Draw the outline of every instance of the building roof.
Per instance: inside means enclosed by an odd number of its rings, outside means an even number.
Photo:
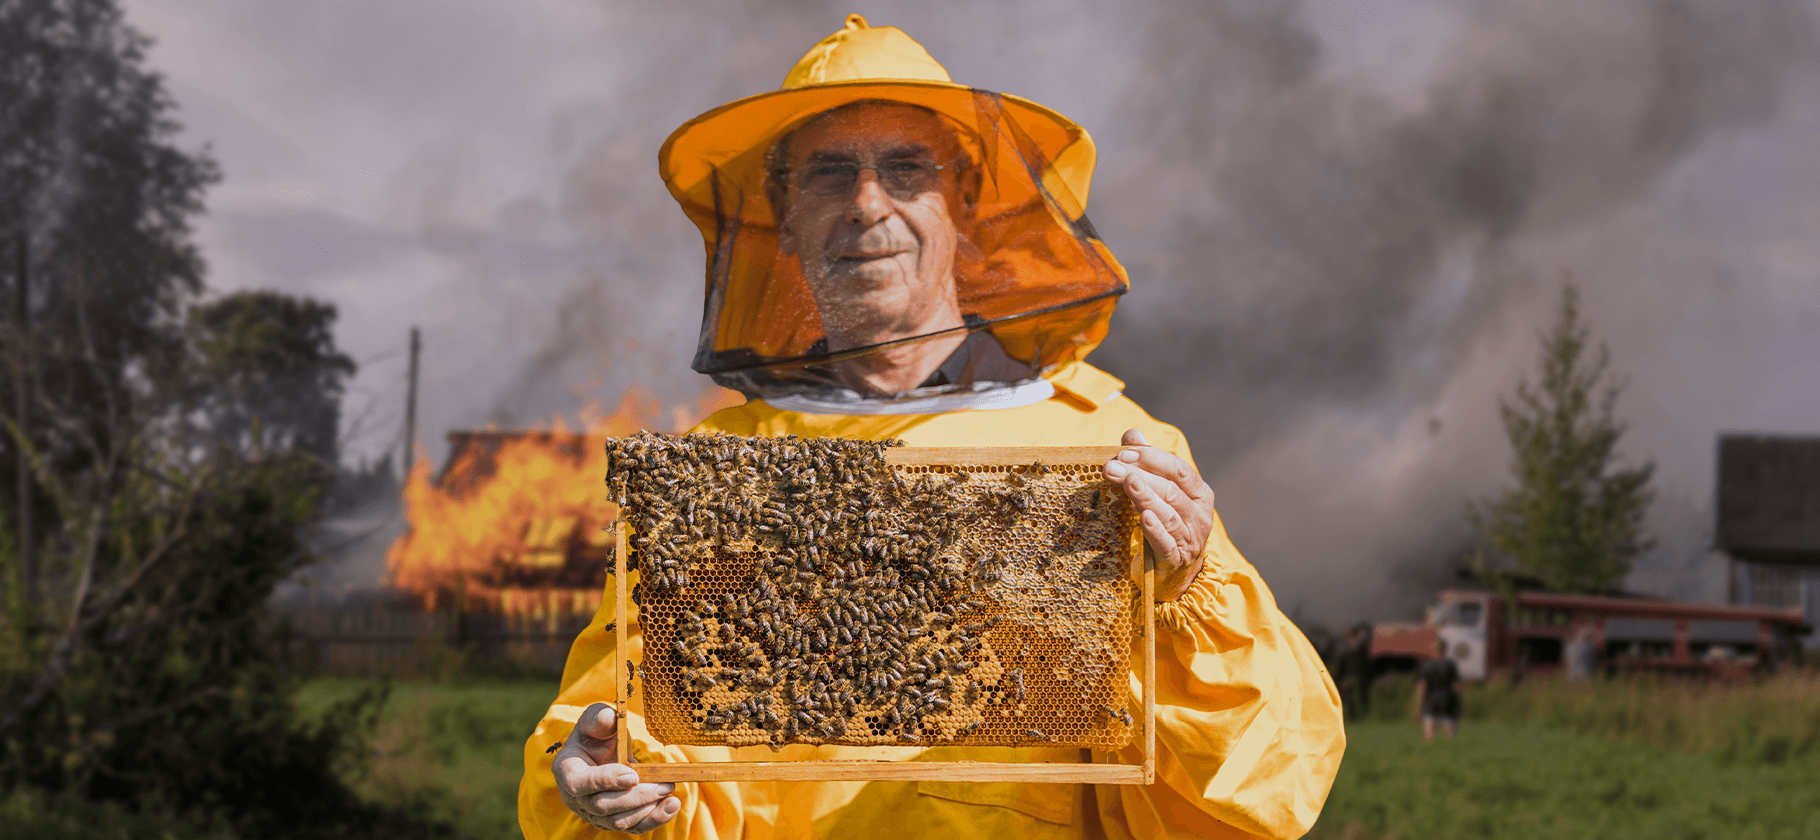
[[[1771,562],[1820,564],[1820,437],[1773,436],[1729,434],[1718,439],[1716,546],[1742,559]]]

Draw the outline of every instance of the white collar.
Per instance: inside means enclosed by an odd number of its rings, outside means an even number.
[[[808,414],[873,416],[934,414],[961,411],[996,410],[1023,407],[1047,400],[1055,394],[1055,387],[1045,378],[1038,378],[1017,383],[1006,383],[979,390],[964,390],[925,396],[890,399],[826,399],[799,393],[762,398],[763,402],[782,410]]]

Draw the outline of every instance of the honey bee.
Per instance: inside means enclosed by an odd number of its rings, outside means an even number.
[[[1027,514],[1034,503],[1034,495],[1027,491],[1021,491],[1010,495],[1007,500],[1009,506],[1019,514]]]

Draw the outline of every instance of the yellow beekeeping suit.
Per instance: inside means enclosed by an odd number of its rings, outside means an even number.
[[[1314,823],[1336,772],[1345,745],[1337,690],[1307,640],[1280,612],[1267,586],[1217,524],[1203,553],[1204,569],[1181,599],[1157,605],[1157,782],[1151,786],[933,782],[840,782],[681,783],[675,788],[683,808],[672,821],[646,836],[662,838],[974,838],[1299,837]],[[860,417],[783,412],[758,401],[716,413],[695,430],[742,434],[898,438],[913,446],[1116,445],[1125,429],[1138,428],[1152,444],[1191,461],[1183,436],[1118,393],[1122,383],[1084,363],[1075,363],[1051,378],[1058,391],[1051,399],[1019,408],[924,415]],[[576,641],[566,666],[558,698],[526,744],[519,817],[528,839],[604,836],[568,811],[555,791],[547,747],[564,740],[584,708],[616,697],[612,671],[612,587],[600,613]],[[658,746],[643,727],[641,696],[633,694],[626,723],[637,762],[872,758],[1089,761],[1085,750],[1058,748],[787,747],[779,754],[764,746],[739,748]],[[1136,764],[1142,757],[1134,746],[1115,759]],[[639,656],[639,640],[631,638],[629,656]]]

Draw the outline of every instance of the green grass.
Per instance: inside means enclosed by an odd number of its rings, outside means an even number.
[[[0,795],[0,840],[237,840],[233,832],[218,821],[212,824],[206,817],[185,816],[154,808],[139,812],[129,811],[116,803],[88,801],[74,796],[49,794],[32,789],[13,789]]]
[[[1349,726],[1349,747],[1324,815],[1310,837],[1316,840],[1451,840],[1457,838],[1820,838],[1820,677],[1795,673],[1756,683],[1629,680],[1582,685],[1538,678],[1514,687],[1502,681],[1466,687],[1466,722],[1457,740],[1422,743],[1408,683],[1382,680],[1374,693],[1374,722]],[[369,800],[438,812],[461,827],[466,838],[517,838],[515,803],[523,740],[556,693],[553,680],[451,680],[395,684],[374,739],[369,763],[352,781]],[[299,701],[310,715],[368,684],[350,679],[309,683]]]
[[[1770,764],[1748,764],[1569,733],[1531,723],[1467,723],[1456,739],[1423,743],[1416,723],[1366,723],[1349,726],[1347,752],[1325,810],[1310,838],[1321,840],[1439,840],[1455,838],[1580,838],[1658,840],[1820,838],[1820,761],[1807,759]]]
[[[1727,761],[1776,763],[1787,760],[1820,756],[1820,678],[1811,672],[1789,671],[1771,678],[1738,684],[1680,678],[1637,678],[1568,683],[1559,679],[1539,680],[1513,687],[1506,682],[1491,682],[1468,691],[1469,716],[1480,720],[1533,721],[1561,730],[1685,752],[1716,756]]]
[[[517,785],[522,774],[522,744],[554,698],[557,687],[554,680],[431,683],[395,683],[379,721],[368,763],[350,779],[358,792],[370,801],[436,810],[461,827],[463,838],[520,838],[516,814]],[[317,680],[306,685],[298,701],[306,715],[318,713],[335,700],[350,696],[369,683],[351,680]]]
[[[1681,678],[1642,676],[1569,683],[1558,677],[1532,678],[1514,686],[1504,678],[1463,685],[1463,712],[1467,722],[1531,722],[1567,732],[1746,763],[1772,763],[1820,756],[1820,673],[1792,669],[1772,677],[1739,683]],[[1389,678],[1374,684],[1371,719],[1380,722],[1414,720],[1413,686],[1407,679]]]

